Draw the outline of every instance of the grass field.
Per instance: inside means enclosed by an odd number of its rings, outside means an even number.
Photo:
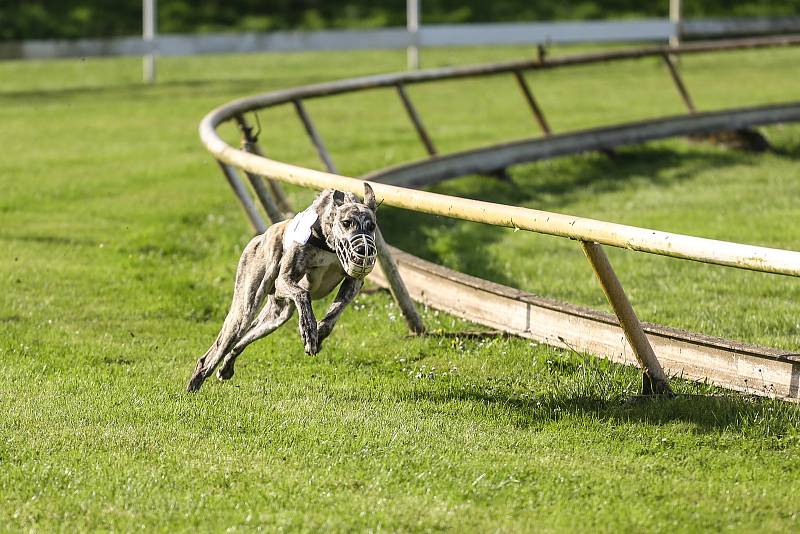
[[[230,384],[207,383],[197,395],[182,392],[195,360],[215,337],[229,302],[233,271],[249,229],[211,158],[198,143],[195,126],[206,112],[227,100],[256,92],[403,68],[404,56],[398,51],[220,56],[161,60],[159,85],[141,86],[138,59],[0,63],[0,363],[0,529],[11,531],[252,531],[654,531],[796,531],[800,523],[796,485],[800,479],[800,406],[727,394],[629,406],[622,401],[637,389],[637,370],[516,339],[410,338],[386,293],[359,296],[316,358],[304,356],[294,323],[247,349]],[[800,250],[797,167],[800,156],[800,126],[776,126],[764,130],[777,149],[772,154],[747,154],[676,140],[621,150],[617,159],[585,155],[513,168],[514,185],[475,176],[439,185],[435,190],[697,235]],[[798,280],[610,250],[611,258],[643,319],[798,351]],[[605,309],[602,295],[575,242],[381,209],[386,239],[411,252],[457,269],[557,298]],[[529,79],[555,131],[681,112],[681,105],[660,63],[645,61],[532,74]],[[412,87],[410,91],[442,152],[535,134],[535,126],[511,78]],[[392,92],[380,91],[308,103],[342,172],[352,175],[424,155]],[[786,50],[688,58],[682,62],[686,80],[701,110],[796,99],[798,51]],[[319,164],[291,108],[263,112],[265,149],[278,158],[318,168]],[[497,48],[425,51],[427,66],[525,57],[527,49]],[[472,327],[441,312],[422,310],[428,326],[452,331]],[[721,393],[713,388],[675,379],[672,387],[683,393]],[[290,190],[297,207],[310,200],[310,191]]]

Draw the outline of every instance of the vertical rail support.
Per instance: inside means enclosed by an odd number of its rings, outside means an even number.
[[[437,151],[433,142],[424,126],[421,119],[409,97],[402,83],[398,83],[395,87],[407,113],[415,128],[420,139],[424,145],[429,155],[433,156],[437,154]]]
[[[707,142],[741,150],[757,151],[758,152],[770,149],[771,145],[767,139],[757,128],[746,127],[736,129],[689,136],[690,139]],[[663,53],[662,58],[665,63],[687,109],[690,115],[696,113],[696,107],[683,81],[672,57],[667,53]]]
[[[522,71],[518,70],[514,70],[513,72],[519,87],[535,118],[545,137],[551,135],[552,131],[526,80]],[[540,45],[538,49],[539,59],[540,63],[545,63],[546,50]],[[614,158],[616,154],[612,148],[598,150],[610,158]],[[504,172],[504,177],[508,174]]]
[[[398,305],[402,313],[410,332],[416,335],[425,333],[425,327],[421,317],[417,311],[415,306],[401,277],[396,263],[390,252],[379,228],[376,228],[375,235],[376,246],[378,254],[378,260],[382,270],[389,284],[390,291],[395,301]]]
[[[669,19],[673,26],[669,41],[669,47],[679,47],[682,30],[682,11],[681,0],[670,0],[669,5]]]
[[[261,234],[265,231],[267,227],[258,211],[257,207],[250,196],[246,188],[237,174],[233,167],[221,161],[216,160],[229,184],[240,202],[254,230],[257,234]]]
[[[295,109],[319,155],[328,172],[336,174],[337,170],[329,153],[325,146],[323,141],[300,99],[295,99],[293,102]]]
[[[251,185],[269,218],[272,224],[285,220],[285,216],[274,201],[261,176],[248,171],[244,171]]]
[[[417,133],[427,152],[430,156],[434,156],[438,154],[437,150],[406,90],[404,84],[398,82],[395,86],[398,94],[408,115],[414,126]],[[506,169],[499,169],[496,171],[489,173],[491,177],[506,181],[512,181]]]
[[[665,53],[662,54],[662,58],[668,69],[675,85],[679,92],[683,101],[690,114],[696,113],[696,108],[692,99],[674,63],[669,54]]]
[[[549,125],[546,120],[542,111],[537,102],[526,81],[522,72],[518,70],[514,70],[514,75],[521,90],[536,120],[545,137],[552,133]]]
[[[157,30],[157,0],[143,0],[142,8],[143,20],[143,40],[147,48],[146,54],[143,58],[143,80],[147,83],[155,83],[156,79],[156,54],[155,38]]]
[[[279,208],[268,189],[262,176],[246,171],[244,171],[260,202],[272,223],[280,222],[286,218],[284,211]],[[242,133],[242,143],[243,149],[250,153],[255,153],[255,149],[252,141],[252,130],[246,123],[241,115],[236,115],[236,121],[239,126]]]
[[[408,70],[417,70],[420,68],[419,47],[419,29],[420,21],[419,0],[406,0],[406,14],[407,16],[406,27],[411,43],[407,48],[407,66]]]
[[[543,64],[547,62],[547,49],[545,45],[541,43],[540,42],[537,46],[537,59],[540,64]]]
[[[253,128],[248,122],[244,115],[236,115],[235,119],[241,132],[243,149],[248,152],[260,156],[265,156],[258,142],[258,134],[253,134]],[[292,210],[287,197],[281,185],[278,181],[265,177],[279,209],[285,214],[291,214]]]
[[[582,241],[582,248],[594,271],[609,303],[615,312],[626,337],[643,371],[642,388],[642,395],[661,395],[672,396],[673,393],[663,370],[621,285],[601,245],[591,242]]]

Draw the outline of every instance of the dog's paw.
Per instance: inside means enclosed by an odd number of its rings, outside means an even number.
[[[229,380],[234,376],[234,366],[232,362],[228,363],[225,363],[222,367],[218,369],[217,373],[217,377],[220,381],[224,381]]]
[[[319,352],[320,348],[320,344],[319,340],[315,337],[304,340],[304,349],[306,354],[311,355],[315,355]]]
[[[317,330],[319,343],[320,343],[329,336],[332,330],[332,326],[327,323],[323,321],[319,321],[317,324]]]
[[[194,392],[200,389],[206,377],[204,367],[205,359],[204,357],[199,359],[197,363],[194,371],[188,383],[187,382],[186,390],[189,392]]]
[[[319,351],[319,340],[316,321],[312,320],[307,322],[301,320],[300,335],[303,342],[305,352],[310,355],[316,355]]]
[[[202,374],[194,374],[188,383],[186,388],[187,392],[195,392],[199,390],[205,378]]]

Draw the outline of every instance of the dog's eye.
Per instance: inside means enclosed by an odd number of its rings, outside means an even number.
[[[346,220],[342,221],[342,226],[345,228],[349,228],[351,225],[351,221],[349,220]]]

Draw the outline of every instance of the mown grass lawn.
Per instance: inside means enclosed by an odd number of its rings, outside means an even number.
[[[195,360],[214,338],[229,303],[233,271],[249,231],[217,168],[197,141],[196,124],[208,110],[232,98],[261,91],[402,68],[404,55],[394,52],[217,56],[161,60],[159,85],[141,86],[139,59],[0,63],[0,363],[0,528],[11,531],[169,530],[602,531],[796,530],[800,523],[797,488],[800,477],[800,406],[734,395],[689,397],[638,406],[622,402],[638,388],[637,370],[515,339],[409,338],[387,294],[360,295],[316,358],[304,356],[294,321],[243,354],[232,383],[208,382],[197,395],[182,392]],[[766,128],[776,153],[746,154],[677,140],[620,150],[617,159],[586,155],[513,168],[514,185],[475,176],[439,185],[437,190],[697,235],[797,249],[799,127]],[[642,318],[798,351],[798,280],[730,270],[613,250],[609,253]],[[572,242],[383,209],[381,215],[388,240],[412,252],[464,271],[555,297],[602,308],[605,302],[580,251]],[[681,105],[660,63],[645,61],[532,74],[530,81],[556,131],[680,112]],[[410,90],[442,151],[535,134],[535,126],[511,79],[421,85]],[[380,91],[308,103],[342,172],[352,175],[424,155],[393,93]],[[681,66],[699,107],[707,109],[796,99],[798,51],[784,50],[686,58]],[[264,147],[275,157],[310,166],[320,166],[291,108],[262,113]],[[528,49],[497,48],[425,51],[428,66],[523,57]],[[429,327],[455,331],[471,326],[433,310],[422,311]],[[711,387],[675,380],[672,386],[683,393],[720,393]],[[309,201],[311,192],[290,190],[296,206]]]

